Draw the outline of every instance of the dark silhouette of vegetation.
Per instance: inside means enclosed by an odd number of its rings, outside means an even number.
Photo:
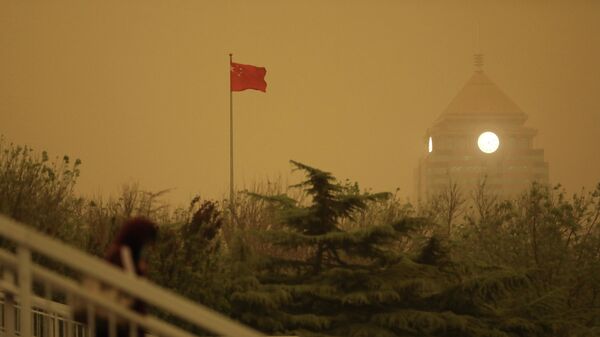
[[[106,198],[82,198],[73,191],[80,172],[80,162],[66,157],[52,159],[46,154],[0,140],[0,212],[98,256],[105,252],[121,224],[131,216],[145,216],[159,224],[157,243],[148,253],[148,277],[159,284],[268,333],[331,336],[594,336],[600,333],[600,187],[568,196],[562,188],[533,184],[530,190],[513,199],[505,200],[488,190],[484,179],[477,190],[469,194],[451,186],[446,194],[416,209],[393,194],[362,191],[356,183],[336,180],[332,174],[298,162],[292,162],[293,167],[306,175],[304,182],[289,187],[271,184],[236,194],[236,222],[231,221],[229,203],[195,198],[187,208],[171,208],[160,199],[169,191],[147,192],[135,184],[124,185],[119,196]],[[169,317],[150,308],[151,313]],[[187,328],[184,322],[174,322]]]
[[[391,197],[387,194],[359,193],[336,182],[331,174],[297,162],[291,162],[295,167],[306,172],[307,180],[295,186],[303,189],[311,198],[309,205],[300,205],[286,195],[269,196],[253,194],[257,198],[267,201],[277,206],[277,220],[286,226],[279,230],[260,233],[264,239],[284,248],[277,253],[254,261],[255,265],[244,287],[232,295],[234,315],[243,321],[271,334],[288,334],[330,336],[510,336],[518,331],[535,337],[560,332],[558,328],[525,312],[511,311],[516,307],[525,305],[530,301],[547,295],[543,291],[538,295],[534,286],[533,275],[504,267],[486,266],[471,266],[454,261],[444,239],[436,236],[429,238],[423,247],[412,252],[399,249],[395,243],[409,236],[416,224],[424,224],[421,218],[407,217],[385,224],[345,230],[339,224],[368,209],[370,203],[376,203]],[[304,254],[292,254],[300,249]]]
[[[81,205],[81,199],[74,196],[73,189],[80,172],[79,168],[81,163],[78,159],[73,162],[68,156],[51,160],[45,151],[40,154],[35,152],[30,147],[11,144],[0,138],[0,212],[22,222],[30,224],[39,230],[50,235],[66,239],[74,239],[78,232],[76,220],[77,211]]]

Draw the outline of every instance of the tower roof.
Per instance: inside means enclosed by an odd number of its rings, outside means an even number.
[[[494,83],[488,77],[479,66],[472,76],[458,93],[439,117],[438,121],[449,119],[464,119],[497,118],[524,121],[527,117],[525,113]]]

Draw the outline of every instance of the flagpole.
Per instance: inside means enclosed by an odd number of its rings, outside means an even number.
[[[229,54],[230,62],[230,205],[232,213],[234,209],[233,205],[234,203],[234,176],[233,169],[234,171],[233,162],[233,105],[231,85],[231,71],[232,57],[232,53]]]

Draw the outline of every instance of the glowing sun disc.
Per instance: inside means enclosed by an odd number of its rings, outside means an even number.
[[[486,131],[481,134],[478,139],[477,143],[480,150],[485,153],[494,153],[498,148],[500,144],[500,142],[498,136],[492,132],[488,131]]]

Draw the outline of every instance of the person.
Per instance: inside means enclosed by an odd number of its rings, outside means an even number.
[[[158,231],[155,223],[144,217],[134,217],[125,222],[116,236],[111,246],[110,245],[105,256],[105,260],[138,276],[145,276],[147,271],[147,266],[146,261],[141,258],[142,252],[145,247],[156,240]],[[146,314],[146,305],[138,300],[134,300],[132,309],[141,314]],[[132,265],[128,267],[129,261],[127,250],[129,249]]]
[[[110,263],[123,269],[127,272],[139,276],[145,276],[147,271],[146,262],[142,257],[142,253],[145,247],[156,240],[158,229],[155,223],[144,217],[134,217],[124,222],[108,249],[105,255],[105,260]],[[147,314],[147,309],[146,304],[142,301],[120,293],[118,290],[112,289],[93,280],[84,280],[84,285],[91,291],[96,291],[104,294],[121,304],[142,315]],[[95,337],[101,337],[109,336],[107,314],[100,310],[96,310],[96,326]],[[117,337],[129,336],[129,325],[124,322],[117,321]],[[84,310],[79,310],[75,315],[76,320],[87,324],[87,319]],[[137,336],[144,336],[144,332],[139,326]]]

